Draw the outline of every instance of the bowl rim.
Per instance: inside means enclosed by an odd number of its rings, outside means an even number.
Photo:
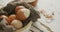
[[[22,28],[15,31],[14,32],[22,31],[30,27],[31,27],[32,23],[32,21],[30,21],[27,25]]]

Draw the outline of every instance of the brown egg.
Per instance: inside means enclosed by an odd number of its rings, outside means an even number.
[[[2,18],[9,18],[7,16],[3,15],[2,14]]]
[[[9,18],[7,16],[3,15],[2,14],[2,18],[4,18],[8,21]]]
[[[16,28],[21,28],[23,25],[21,21],[17,20],[13,20],[11,23],[11,25],[15,27]]]
[[[26,8],[23,6],[18,6],[15,8],[15,12],[16,12],[20,9]]]
[[[9,24],[10,23],[14,20],[16,19],[16,15],[12,14],[14,15],[10,15],[7,20],[8,20]]]
[[[30,10],[28,9],[19,9],[16,13],[16,15],[19,20],[23,20],[27,19],[30,15]]]
[[[1,17],[6,20],[3,21],[7,20],[5,21],[10,22],[9,18],[7,16],[3,15]]]

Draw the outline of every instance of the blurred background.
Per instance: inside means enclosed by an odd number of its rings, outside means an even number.
[[[44,11],[45,11],[49,14],[50,14],[54,11],[55,16],[54,14],[54,20],[50,21],[49,19],[49,21],[46,19],[44,19],[44,16],[40,16],[42,17],[40,20],[40,21],[52,29],[53,31],[54,32],[60,32],[60,24],[59,26],[60,22],[60,0],[38,0],[37,9],[40,10],[44,9]],[[51,23],[46,23],[49,22]],[[43,21],[41,21],[41,20],[42,20]],[[40,25],[40,27],[41,27],[41,26]],[[45,29],[45,31],[46,31],[46,30]]]

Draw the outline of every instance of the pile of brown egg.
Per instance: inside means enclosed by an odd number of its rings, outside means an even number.
[[[8,24],[12,26],[16,29],[22,28],[23,26],[23,25],[22,21],[26,20],[30,15],[30,10],[26,8],[23,6],[17,6],[15,9],[15,14],[12,14],[8,16],[4,15],[1,15],[0,18],[4,18],[8,23]]]
[[[11,32],[21,28],[20,29],[24,27],[31,21],[36,22],[38,18],[40,18],[40,17],[37,11],[34,8],[32,5],[30,5],[24,2],[24,3],[9,3],[8,5],[0,10],[0,32],[2,31],[2,32]],[[1,27],[3,27],[1,28]],[[4,31],[3,31],[4,30]]]

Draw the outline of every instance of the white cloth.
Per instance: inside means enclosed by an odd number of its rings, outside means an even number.
[[[10,2],[15,0],[0,0],[0,8],[4,7]]]

